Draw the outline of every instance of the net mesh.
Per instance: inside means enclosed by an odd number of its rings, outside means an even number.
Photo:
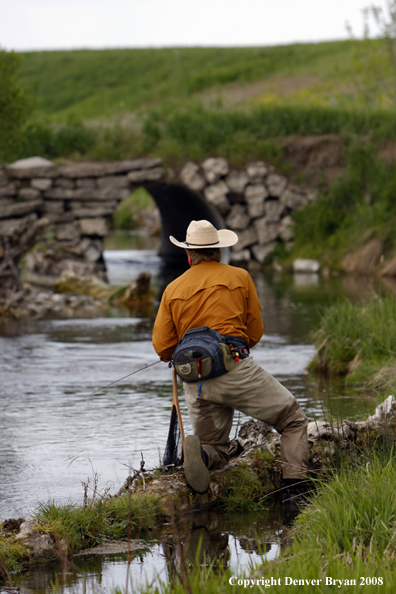
[[[177,413],[176,406],[173,404],[172,409],[169,431],[162,462],[162,466],[164,470],[180,465],[182,461],[182,445],[181,432]]]

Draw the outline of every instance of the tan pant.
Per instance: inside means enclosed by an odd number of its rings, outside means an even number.
[[[231,371],[220,377],[203,381],[200,396],[198,396],[199,383],[184,383],[185,397],[192,426],[209,458],[209,469],[227,460],[229,437],[235,409],[273,426],[281,435],[281,457],[283,469],[283,478],[303,478],[306,468],[308,448],[307,435],[307,427],[308,421],[300,406],[292,394],[249,356],[238,362]]]

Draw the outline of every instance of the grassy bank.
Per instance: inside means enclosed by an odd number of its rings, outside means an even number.
[[[322,373],[330,374],[345,375],[348,383],[359,385],[368,390],[392,393],[396,385],[395,377],[396,361],[396,301],[394,297],[389,295],[384,297],[373,297],[369,302],[361,304],[353,304],[348,301],[341,302],[325,309],[318,329],[314,336],[317,353],[310,366],[312,370]]]
[[[192,570],[182,565],[174,582],[157,587],[148,586],[143,592],[194,594],[200,592],[219,594],[253,590],[262,592],[267,590],[283,592],[286,586],[292,586],[293,592],[328,593],[332,587],[341,593],[362,591],[367,592],[393,592],[396,586],[394,533],[396,529],[394,511],[396,496],[393,488],[396,478],[396,461],[393,453],[367,457],[360,467],[350,465],[325,483],[317,483],[318,491],[309,506],[302,512],[293,530],[293,544],[281,553],[279,558],[252,569],[246,575],[235,575],[229,569],[224,570],[216,566],[214,561],[206,567],[195,566]]]

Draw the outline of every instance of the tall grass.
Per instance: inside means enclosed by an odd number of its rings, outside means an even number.
[[[394,486],[396,479],[396,460],[394,454],[368,455],[361,466],[350,465],[327,482],[318,482],[318,490],[293,527],[293,544],[281,552],[280,557],[272,561],[264,561],[261,566],[254,566],[243,574],[233,574],[230,569],[222,570],[210,563],[203,567],[198,564],[188,570],[181,568],[178,581],[153,587],[149,585],[140,592],[195,594],[199,592],[212,593],[229,593],[250,590],[263,592],[271,588],[275,591],[287,590],[287,586],[292,586],[293,592],[325,594],[333,590],[343,593],[360,591],[392,593],[396,588],[395,551],[396,518],[394,512],[396,501]]]
[[[347,378],[351,383],[359,383],[368,388],[381,390],[395,387],[394,373],[396,368],[396,299],[390,295],[382,297],[373,297],[370,301],[360,304],[353,304],[348,301],[341,302],[325,309],[319,327],[314,336],[315,343],[318,350],[316,355],[310,366],[312,370],[343,375],[349,374]]]
[[[109,539],[126,539],[130,536],[134,538],[138,536],[152,532],[162,521],[162,510],[161,503],[158,497],[146,494],[139,497],[135,495],[110,498],[91,502],[87,505],[83,506],[70,503],[61,505],[54,502],[40,505],[35,516],[39,520],[38,530],[50,534],[58,542],[62,539],[66,542],[69,552],[75,553],[83,549],[89,548]]]

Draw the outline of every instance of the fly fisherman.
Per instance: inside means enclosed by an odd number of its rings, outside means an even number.
[[[153,345],[161,360],[168,362],[172,360],[179,375],[184,381],[185,397],[194,434],[184,439],[184,469],[187,482],[198,493],[205,493],[209,486],[209,470],[224,465],[228,459],[229,435],[235,410],[270,424],[281,434],[281,452],[284,491],[290,499],[302,493],[307,459],[307,418],[293,395],[267,372],[256,364],[248,350],[258,343],[263,334],[261,309],[253,280],[246,270],[221,263],[221,248],[229,247],[237,243],[238,237],[232,230],[217,230],[208,220],[191,221],[187,230],[185,243],[170,237],[172,243],[186,250],[190,269],[168,285],[164,291],[153,329]],[[208,327],[221,340],[224,357],[224,369],[216,376],[204,379],[203,365],[204,359],[177,366],[175,350],[186,332],[190,331],[187,336],[199,345],[183,352],[199,352],[200,336],[209,334]]]

